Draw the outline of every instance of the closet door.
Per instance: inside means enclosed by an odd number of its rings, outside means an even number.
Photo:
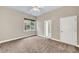
[[[61,40],[68,43],[73,44],[77,44],[77,16],[71,16],[69,17],[64,17],[60,19],[60,40]]]

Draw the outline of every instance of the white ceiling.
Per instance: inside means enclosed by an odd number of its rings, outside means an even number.
[[[31,11],[32,7],[33,6],[9,6],[7,7],[21,12],[31,14],[29,15],[37,16],[42,15],[42,14],[52,10],[54,10],[62,7],[60,6],[43,6],[40,8],[40,12]]]

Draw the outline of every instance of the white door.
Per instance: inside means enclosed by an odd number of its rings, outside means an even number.
[[[60,19],[60,40],[61,40],[67,43],[73,44],[77,44],[77,16],[71,16],[69,17],[65,17]]]
[[[44,31],[45,37],[50,38],[51,38],[51,20],[47,20],[45,21],[44,22]]]

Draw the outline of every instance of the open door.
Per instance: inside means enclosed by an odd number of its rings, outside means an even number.
[[[44,36],[48,38],[51,38],[51,20],[48,20],[44,21]]]

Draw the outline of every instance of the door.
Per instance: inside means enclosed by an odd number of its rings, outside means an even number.
[[[65,17],[60,19],[60,40],[61,40],[68,43],[73,44],[77,44],[77,16],[71,16],[69,17]]]
[[[51,38],[51,20],[47,20],[45,21],[44,22],[44,33],[45,37],[50,38]]]

